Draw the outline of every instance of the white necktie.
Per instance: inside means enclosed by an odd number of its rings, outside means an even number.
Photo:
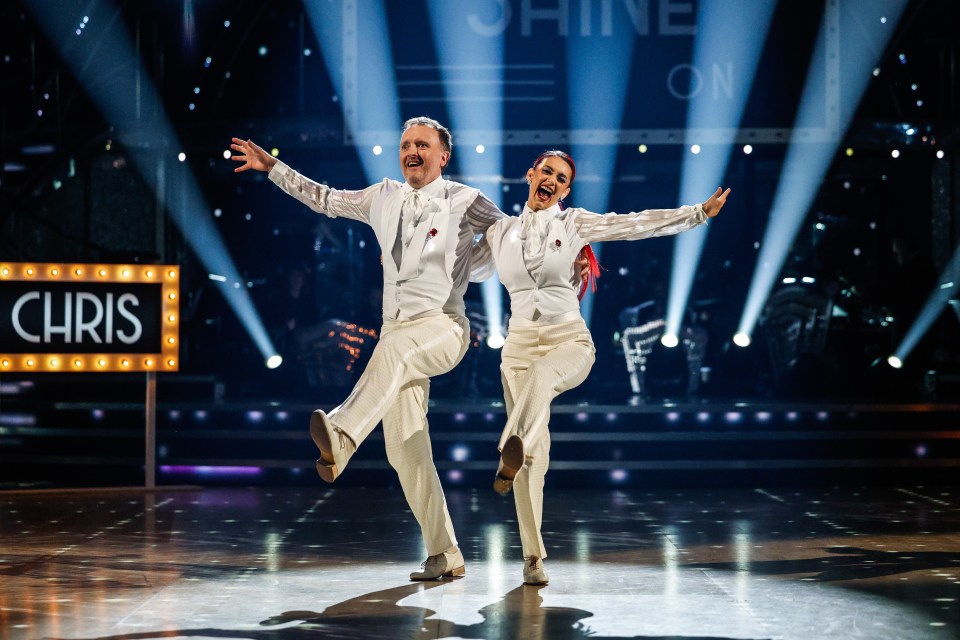
[[[554,215],[551,209],[536,212],[526,207],[521,215],[521,229],[518,235],[521,241],[524,265],[534,280],[539,280],[547,250],[547,243],[548,227]]]
[[[529,263],[535,262],[536,258],[542,255],[544,239],[546,235],[546,231],[542,212],[535,212],[529,209],[525,209],[521,215],[521,229],[519,235],[522,243],[524,258]]]

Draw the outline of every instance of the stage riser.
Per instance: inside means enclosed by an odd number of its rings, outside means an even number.
[[[935,481],[960,469],[960,427],[956,407],[927,405],[855,406],[750,405],[705,406],[557,405],[551,420],[552,445],[549,481],[556,486],[656,486],[664,484],[743,486],[763,477],[768,482],[863,480],[871,482],[890,480]],[[315,482],[316,449],[307,433],[310,409],[304,406],[199,404],[161,405],[157,417],[157,476],[160,483],[241,484],[294,484]],[[0,483],[5,486],[21,483],[64,486],[124,484],[143,482],[143,408],[134,404],[57,403],[36,410],[5,401],[0,417]],[[478,405],[444,405],[431,408],[430,419],[435,461],[445,484],[487,487],[497,464],[496,442],[507,416],[500,405],[489,403]],[[339,482],[353,486],[389,486],[397,481],[385,458],[381,433],[377,429],[362,446]]]

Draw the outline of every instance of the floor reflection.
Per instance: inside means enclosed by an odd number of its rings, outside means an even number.
[[[885,551],[843,546],[835,546],[822,549],[825,553],[833,555],[807,558],[748,562],[744,568],[752,574],[767,575],[806,575],[806,579],[824,582],[871,579],[893,576],[921,571],[960,568],[960,553],[954,552],[920,551]],[[738,570],[738,563],[700,563],[689,565],[689,567],[726,571]]]
[[[415,522],[406,514],[399,491],[316,489],[237,489],[151,495],[0,496],[0,640],[107,640],[192,637],[296,640],[300,638],[520,638],[528,639],[643,638],[872,638],[954,638],[960,636],[960,514],[949,489],[832,489],[777,491],[597,491],[550,493],[542,529],[549,548],[549,587],[524,587],[512,504],[487,491],[450,492],[449,502],[467,562],[467,575],[459,580],[409,583],[406,576],[424,556]]]
[[[514,638],[533,640],[602,638],[612,640],[644,639],[665,640],[681,636],[620,636],[598,635],[583,621],[593,615],[590,611],[575,608],[543,606],[543,599],[539,592],[543,587],[522,585],[506,593],[501,600],[481,609],[482,622],[466,625],[435,617],[436,612],[430,609],[399,604],[408,596],[442,586],[442,582],[410,584],[365,594],[328,607],[321,612],[307,611],[287,611],[260,622],[261,629],[182,628],[101,636],[89,640],[144,640],[175,637],[246,638],[253,640],[290,640],[324,638],[387,640],[402,638],[416,640],[451,638],[473,639]],[[688,640],[731,640],[715,636],[682,636]],[[48,640],[68,640],[64,638],[52,638]]]

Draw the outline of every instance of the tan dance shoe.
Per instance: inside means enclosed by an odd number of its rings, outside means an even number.
[[[321,457],[316,462],[316,468],[319,475],[324,481],[331,483],[342,473],[347,463],[352,456],[356,449],[354,442],[341,430],[332,426],[326,414],[320,410],[315,410],[311,416],[310,423],[310,435],[321,453]]]
[[[532,556],[529,558],[525,559],[523,572],[524,584],[541,586],[548,584],[549,579],[544,569],[542,559]]]
[[[512,435],[506,442],[501,452],[501,456],[493,486],[494,490],[501,495],[506,495],[511,491],[516,475],[522,467],[525,459],[522,439],[516,435]]]
[[[465,561],[459,548],[454,548],[453,552],[444,552],[430,557],[421,565],[422,570],[418,572],[414,572],[410,574],[410,579],[414,581],[426,581],[461,576],[465,574]]]

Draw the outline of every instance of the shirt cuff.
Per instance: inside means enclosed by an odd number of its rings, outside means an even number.
[[[292,171],[290,167],[278,159],[277,161],[268,173],[268,178],[275,184],[280,185],[283,179],[289,175]]]
[[[709,224],[709,218],[706,213],[703,207],[703,203],[699,203],[694,206],[697,215],[697,219],[700,224]]]

